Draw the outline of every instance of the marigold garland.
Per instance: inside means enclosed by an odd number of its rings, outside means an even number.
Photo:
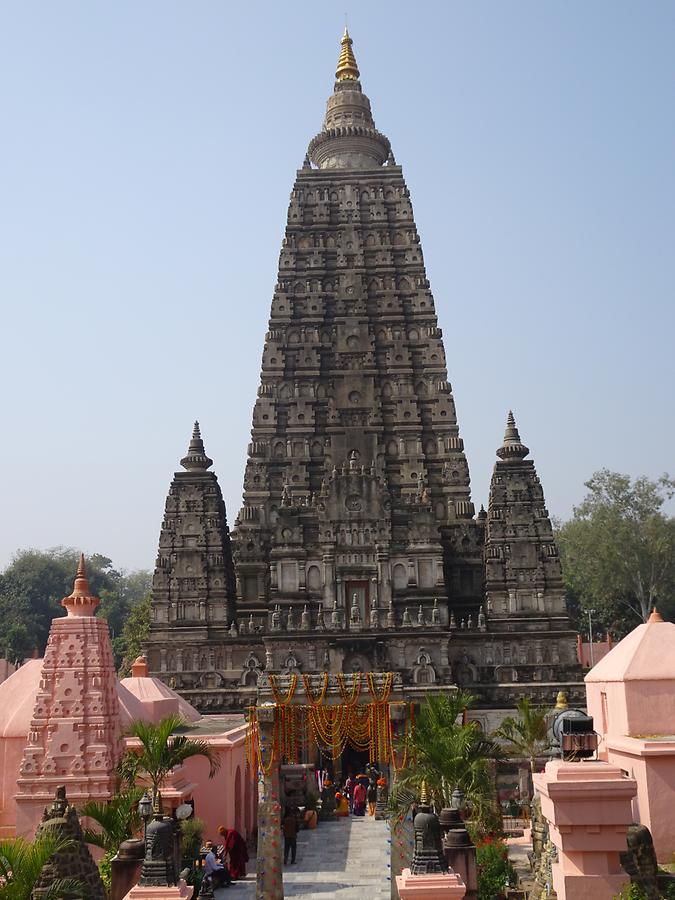
[[[342,674],[337,675],[337,684],[343,703],[329,705],[324,703],[328,685],[328,674],[324,673],[320,693],[315,697],[309,676],[302,674],[305,692],[309,705],[291,703],[296,692],[298,677],[294,672],[290,677],[285,697],[280,697],[277,677],[270,674],[269,681],[274,699],[274,722],[267,736],[268,743],[263,745],[256,707],[249,707],[245,746],[247,763],[252,774],[259,770],[266,776],[270,774],[276,761],[285,760],[289,764],[297,763],[310,743],[317,745],[321,753],[335,759],[339,758],[347,744],[361,751],[368,750],[370,762],[391,762],[395,772],[407,764],[407,751],[405,747],[402,766],[397,765],[389,698],[393,682],[393,673],[386,673],[380,693],[371,672],[367,674],[366,681],[371,698],[368,703],[357,704],[362,682],[361,673],[354,673],[349,689]],[[406,736],[413,724],[410,717],[406,725]],[[408,716],[412,717],[413,709],[410,705]]]
[[[285,706],[289,704],[294,696],[297,684],[297,673],[293,673],[290,677],[290,682],[287,695],[285,699],[281,700],[278,693],[277,682],[277,678],[278,676],[270,674],[269,677],[269,682],[274,699],[277,706]]]
[[[317,699],[313,696],[312,691],[310,678],[307,674],[302,674],[303,683],[304,685],[305,693],[312,706],[321,705],[325,698],[327,690],[329,678],[328,673],[323,673],[323,681],[319,697]]]
[[[352,707],[356,702],[360,693],[361,683],[361,672],[355,672],[352,676],[352,682],[351,693],[348,697],[345,685],[345,678],[342,673],[338,673],[336,677],[338,688],[341,696],[345,704]]]
[[[393,682],[393,673],[389,672],[385,674],[384,682],[381,695],[378,696],[372,672],[367,672],[367,684],[370,693],[376,703],[383,703],[388,700]]]

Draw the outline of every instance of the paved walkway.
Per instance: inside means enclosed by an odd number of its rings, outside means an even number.
[[[367,817],[351,817],[331,822],[321,822],[316,830],[299,831],[296,864],[284,866],[284,895],[303,900],[390,900],[390,858],[389,829],[386,821],[376,821]],[[245,880],[233,883],[229,889],[217,891],[217,900],[252,900],[255,896],[255,873],[251,870]]]

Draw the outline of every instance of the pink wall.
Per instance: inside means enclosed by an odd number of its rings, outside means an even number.
[[[658,614],[653,614],[648,623],[638,626],[586,675],[587,709],[600,736],[599,756],[632,776],[637,781],[637,796],[633,805],[634,819],[650,828],[659,862],[670,862],[675,849],[675,817],[672,813],[675,803],[675,624],[664,622]]]
[[[250,834],[255,823],[255,788],[246,769],[245,746],[246,726],[242,725],[223,734],[205,738],[213,748],[219,752],[221,767],[213,779],[208,779],[209,765],[206,759],[198,757],[187,760],[183,766],[186,780],[196,785],[193,794],[195,805],[195,815],[206,822],[205,836],[217,840],[217,826],[222,825],[226,828],[234,828],[246,837]]]
[[[0,740],[0,840],[4,840],[15,836],[16,812],[15,798],[17,787],[16,780],[20,766],[26,741],[25,735],[21,737],[5,737]]]

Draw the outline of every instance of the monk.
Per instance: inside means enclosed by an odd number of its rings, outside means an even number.
[[[340,791],[335,794],[336,805],[336,809],[335,813],[337,817],[345,817],[349,815],[349,804],[347,799]]]
[[[235,829],[225,829],[224,826],[219,826],[218,833],[222,836],[223,842],[223,856],[227,855],[229,873],[232,879],[239,879],[246,877],[246,863],[249,859],[245,840]]]

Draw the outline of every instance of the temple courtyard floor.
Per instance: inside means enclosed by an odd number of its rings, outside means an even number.
[[[391,888],[389,863],[390,859],[390,831],[386,821],[376,821],[367,817],[350,817],[329,822],[321,822],[316,830],[303,830],[298,833],[296,864],[284,866],[284,896],[306,900],[389,900]],[[233,883],[229,888],[216,891],[217,900],[252,900],[255,896],[255,872],[252,865],[246,879]]]

